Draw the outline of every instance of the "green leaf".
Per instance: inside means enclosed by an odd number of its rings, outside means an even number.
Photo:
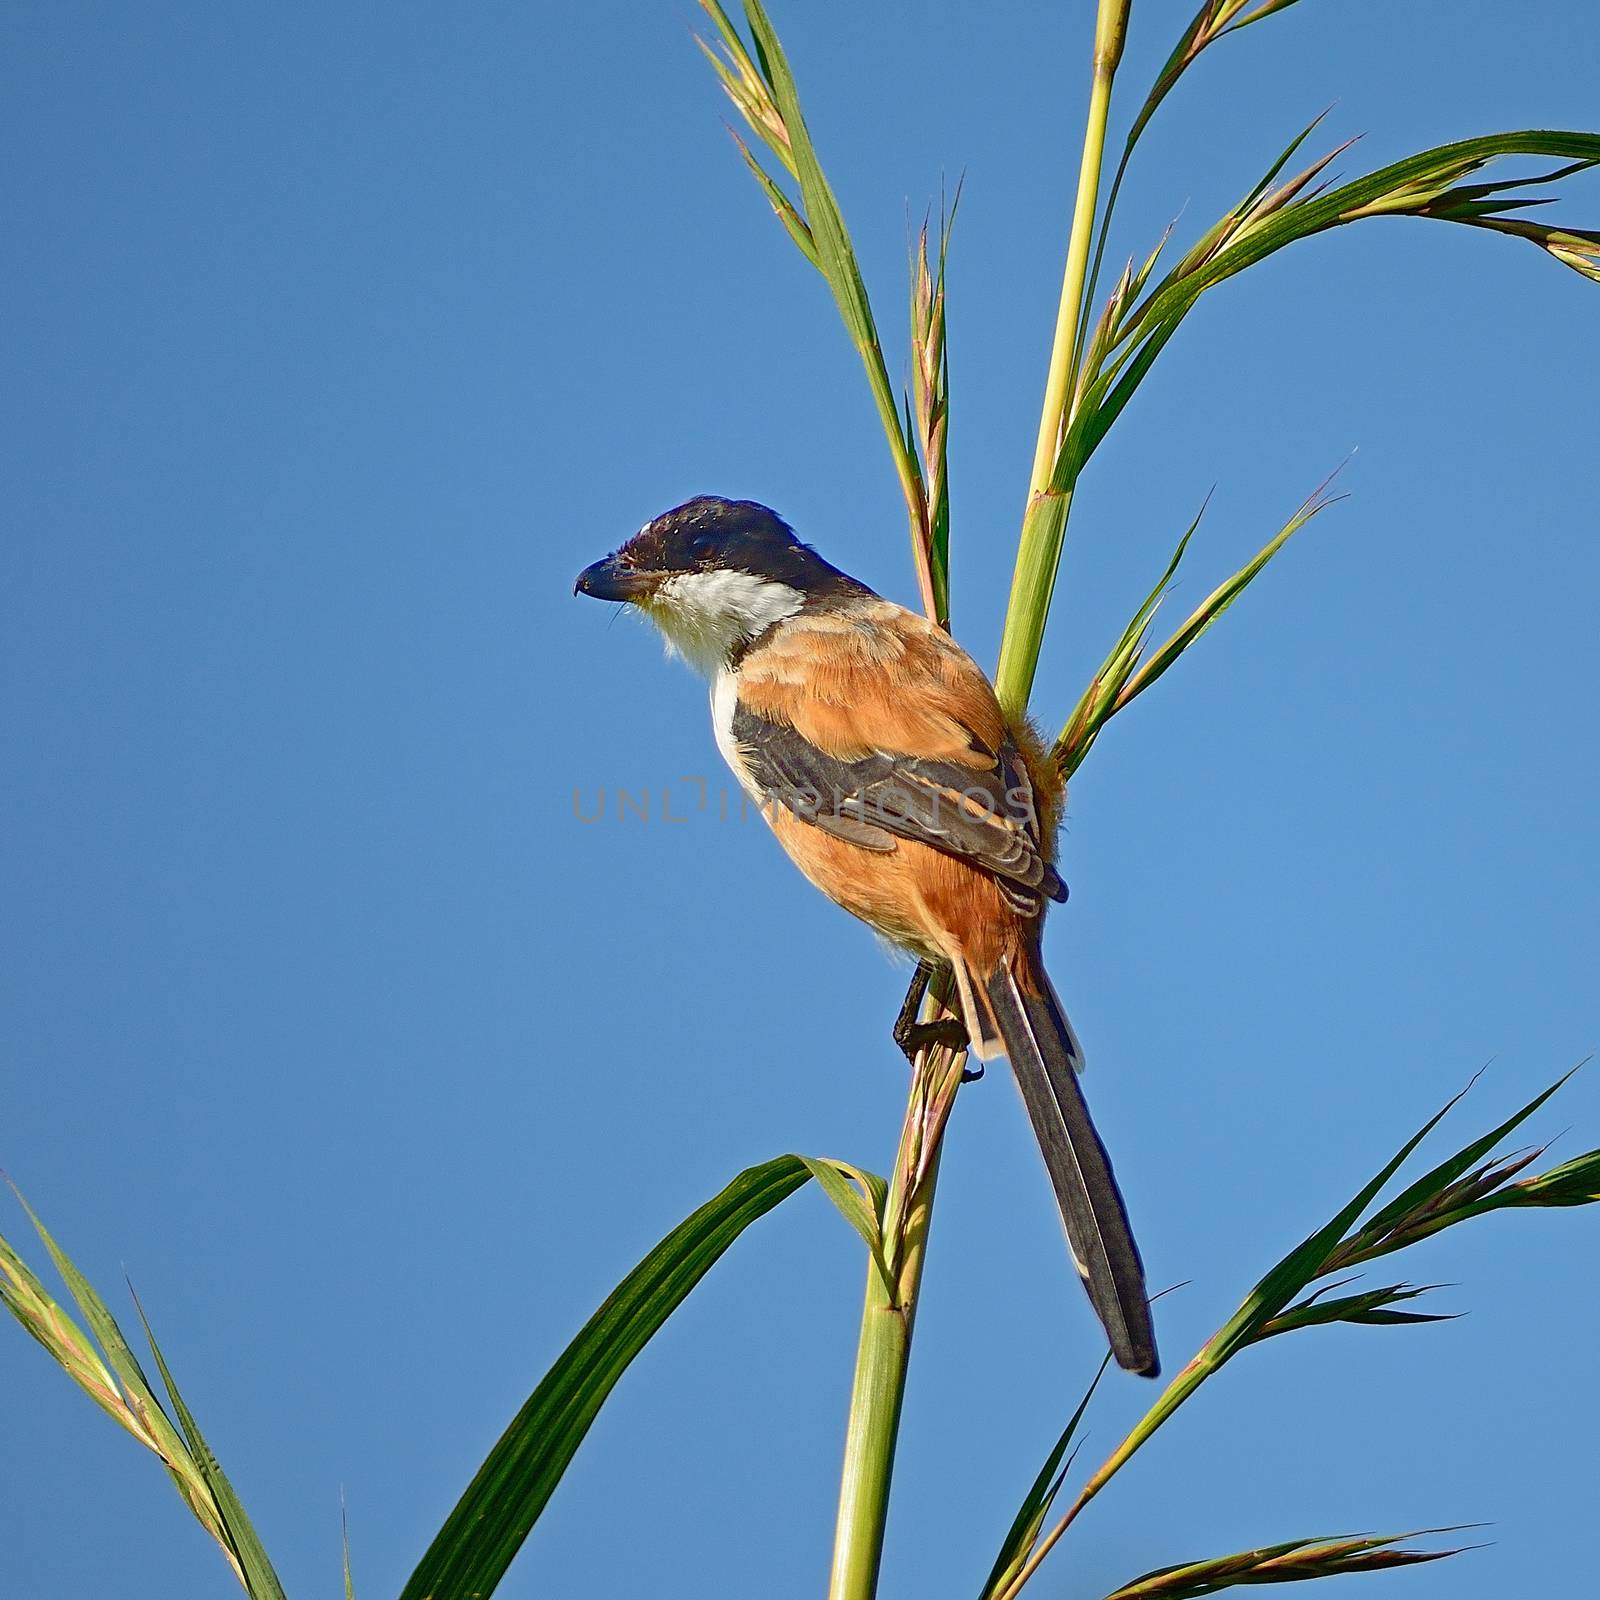
[[[662,1240],[622,1281],[549,1370],[490,1453],[405,1586],[401,1600],[477,1600],[492,1593],[545,1506],[612,1388],[642,1349],[743,1230],[805,1184],[813,1173],[803,1158],[788,1154],[744,1171]]]
[[[1593,1203],[1600,1199],[1600,1150],[1585,1153],[1533,1178],[1522,1180],[1495,1194],[1476,1202],[1474,1209],[1482,1210],[1513,1206],[1566,1207]]]
[[[161,1460],[187,1506],[233,1561],[237,1561],[204,1477],[150,1385],[139,1362],[116,1321],[91,1284],[68,1257],[19,1193],[18,1199],[113,1370],[145,1442]]]
[[[1541,1147],[1481,1161],[1484,1156],[1568,1080],[1570,1072],[1495,1129],[1431,1170],[1344,1240],[1330,1258],[1330,1272],[1404,1249],[1473,1216],[1509,1207],[1580,1205],[1600,1199],[1600,1152],[1589,1152],[1543,1174],[1520,1179],[1517,1175],[1545,1153]]]
[[[749,49],[717,0],[699,0],[716,25],[727,59],[700,40],[726,92],[752,129],[788,169],[801,191],[798,206],[765,170],[744,141],[735,134],[741,153],[795,244],[825,279],[859,357],[889,446],[907,510],[916,569],[925,612],[937,622],[949,615],[944,580],[947,511],[941,484],[931,501],[913,424],[897,405],[872,308],[850,237],[805,122],[794,77],[778,36],[759,0],[744,0],[754,51]]]
[[[1324,1298],[1335,1285],[1328,1285],[1261,1325],[1245,1342],[1255,1342],[1303,1327],[1343,1322],[1372,1325],[1399,1325],[1454,1320],[1453,1315],[1395,1311],[1388,1308],[1398,1303],[1416,1298],[1440,1286],[1394,1284],[1348,1296]]]
[[[341,1516],[340,1520],[341,1536],[342,1574],[345,1600],[356,1600],[352,1569],[347,1511],[341,1494]]]
[[[1321,1274],[1335,1246],[1414,1151],[1467,1092],[1465,1088],[1430,1118],[1332,1220],[1310,1235],[1262,1278],[1237,1312],[1206,1346],[1218,1363],[1253,1337],[1262,1325],[1285,1308],[1291,1299]]]
[[[1072,1459],[1067,1453],[1089,1404],[1110,1363],[1108,1353],[1026,1494],[1006,1535],[981,1593],[981,1600],[1000,1594],[1014,1579],[1031,1550],[1059,1492]]]
[[[1403,1541],[1456,1529],[1426,1529],[1398,1535],[1297,1539],[1226,1556],[1158,1569],[1115,1590],[1106,1600],[1194,1600],[1233,1586],[1302,1581],[1422,1564],[1463,1553],[1462,1549],[1427,1551],[1398,1548]]]
[[[1292,4],[1298,0],[1265,0],[1246,16],[1236,15],[1244,9],[1244,0],[1204,0],[1161,69],[1127,136],[1126,151],[1130,152],[1165,98],[1187,69],[1210,44]]]
[[[1291,537],[1308,522],[1333,502],[1320,492],[1299,509],[1286,525],[1247,563],[1210,594],[1181,626],[1129,679],[1119,693],[1111,712],[1121,710],[1155,681],[1231,606]]]
[[[1168,640],[1140,665],[1151,616],[1174,575],[1199,518],[1190,526],[1161,579],[1130,622],[1073,711],[1056,742],[1053,754],[1064,777],[1072,776],[1092,748],[1105,724],[1155,681],[1232,605],[1294,533],[1334,501],[1323,486],[1251,561],[1214,590]]]
[[[1206,48],[1223,37],[1298,2],[1294,0],[1265,0],[1247,15],[1239,16],[1246,0],[1204,0],[1164,64],[1128,132],[1100,217],[1092,267],[1080,314],[1073,360],[1074,373],[1078,370],[1085,343],[1113,215],[1136,145],[1155,113],[1180,78]]]
[[[1204,291],[1296,241],[1371,216],[1405,214],[1460,220],[1450,215],[1452,184],[1501,157],[1547,155],[1571,157],[1584,166],[1600,162],[1600,134],[1553,130],[1525,130],[1459,141],[1420,152],[1365,176],[1283,207],[1227,244],[1196,269],[1166,281],[1137,312],[1129,331],[1132,338],[1167,337]],[[1071,448],[1079,466],[1099,439],[1087,430],[1078,440],[1064,442],[1063,455]],[[1474,189],[1478,195],[1511,185],[1495,185]]]
[[[1392,1201],[1375,1213],[1363,1226],[1363,1233],[1383,1233],[1409,1212],[1441,1193],[1464,1174],[1505,1137],[1548,1101],[1579,1069],[1575,1068],[1531,1100],[1489,1133],[1471,1142],[1447,1160],[1440,1163],[1405,1189]]]
[[[925,497],[914,441],[906,430],[891,385],[872,308],[843,216],[821,165],[802,112],[796,84],[782,45],[760,0],[745,0],[745,9],[764,75],[789,137],[807,226],[816,251],[816,264],[827,282],[863,365],[907,503],[914,541],[922,542],[928,522]]]
[[[1319,1296],[1343,1285],[1332,1284],[1286,1311],[1292,1299],[1317,1279],[1348,1263],[1340,1249],[1353,1225],[1418,1147],[1472,1087],[1471,1083],[1432,1116],[1329,1222],[1306,1238],[1262,1278],[1230,1319],[1171,1380],[1162,1394],[1110,1455],[1088,1478],[1072,1505],[1041,1540],[1018,1573],[992,1600],[1013,1600],[1078,1514],[1196,1391],[1241,1349],[1271,1333],[1331,1320],[1385,1324],[1416,1320],[1419,1314],[1388,1310],[1392,1304],[1426,1291],[1398,1284],[1336,1302],[1319,1302]],[[1600,1187],[1600,1151],[1573,1162],[1578,1171],[1562,1177],[1559,1204],[1577,1204],[1600,1195],[1583,1193]],[[1548,1096],[1547,1092],[1487,1138],[1492,1144]],[[1116,1600],[1164,1594],[1162,1589],[1131,1587],[1117,1592]],[[1482,1200],[1452,1215],[1456,1222],[1489,1205]],[[1138,1582],[1144,1585],[1164,1574],[1149,1574]],[[1534,1189],[1541,1180],[1533,1179],[1526,1186]],[[1173,1590],[1175,1594],[1209,1590]]]
[[[746,10],[773,96],[791,140],[806,216],[818,250],[819,264],[833,292],[840,313],[869,370],[869,380],[887,396],[893,420],[892,435],[904,439],[881,355],[876,325],[848,231],[809,134],[799,102],[797,87],[776,33],[759,0],[746,0]]]
[[[703,10],[712,18],[720,36],[724,56],[697,35],[696,41],[735,107],[792,178],[795,174],[795,165],[789,141],[772,98],[765,60],[756,65],[741,35],[718,0],[699,0]],[[757,167],[758,175],[770,184],[771,180]]]
[[[46,1291],[42,1283],[4,1237],[0,1235],[0,1300],[23,1327],[97,1405],[148,1448],[150,1441],[93,1344],[92,1340]]]
[[[256,1600],[285,1600],[283,1590],[262,1545],[230,1481],[206,1442],[180,1393],[143,1310],[135,1294],[135,1306],[159,1372],[187,1441],[190,1458],[195,1462],[210,1491],[222,1523],[228,1543],[238,1561],[246,1591]]]
[[[911,372],[916,404],[914,419],[909,404],[904,433],[918,442],[922,466],[922,506],[926,521],[919,550],[913,550],[929,616],[942,627],[949,628],[948,547],[950,506],[948,461],[949,383],[945,298],[948,254],[962,187],[959,181],[948,208],[941,213],[936,263],[930,263],[926,218],[911,256]]]
[[[1584,166],[1600,163],[1600,134],[1570,131],[1526,130],[1470,139],[1430,149],[1347,183],[1286,202],[1284,193],[1271,197],[1278,210],[1260,199],[1249,223],[1218,248],[1169,277],[1130,315],[1115,342],[1116,353],[1098,373],[1080,372],[1073,391],[1082,393],[1063,435],[1047,490],[1034,496],[1025,514],[995,685],[1003,706],[1014,715],[1027,708],[1063,548],[1068,511],[1081,472],[1174,333],[1204,291],[1296,241],[1372,216],[1411,215],[1484,227],[1525,237],[1563,264],[1600,282],[1600,244],[1586,239],[1583,230],[1545,230],[1515,219],[1450,214],[1462,192],[1452,187],[1493,160],[1510,156],[1560,156]],[[1316,171],[1315,167],[1288,186],[1293,192]]]
[[[888,1291],[893,1294],[894,1284],[884,1254],[882,1231],[883,1211],[887,1193],[887,1183],[882,1177],[842,1162],[801,1156],[800,1160],[839,1212],[864,1241]]]
[[[1072,484],[1060,487],[1053,485],[1032,498],[1025,513],[994,682],[998,700],[1010,717],[1026,715],[1046,623],[1049,616],[1064,543]]]
[[[1064,779],[1075,773],[1114,709],[1117,698],[1136,665],[1148,635],[1148,625],[1177,572],[1188,545],[1207,509],[1204,502],[1179,542],[1163,574],[1128,623],[1069,716],[1053,752]]]
[[[139,1363],[111,1312],[91,1285],[19,1194],[19,1201],[108,1360],[134,1408],[154,1432],[166,1436],[177,1455],[184,1454],[183,1445],[155,1395]]]
[[[814,267],[820,267],[816,246],[809,228],[788,196],[768,174],[738,132],[730,129],[730,134],[753,175],[762,187],[775,213],[786,229],[799,250]]]
[[[240,1502],[185,1405],[139,1307],[150,1346],[181,1427],[174,1426],[117,1323],[101,1298],[18,1193],[18,1198],[103,1351],[112,1371],[107,1371],[87,1336],[57,1307],[8,1244],[0,1239],[0,1297],[84,1390],[161,1461],[190,1511],[220,1546],[242,1585],[255,1600],[283,1600],[283,1592]]]

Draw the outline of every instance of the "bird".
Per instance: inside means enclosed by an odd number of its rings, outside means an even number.
[[[1042,1153],[1072,1256],[1119,1365],[1154,1378],[1159,1362],[1142,1264],[1110,1161],[1079,1086],[1082,1048],[1045,970],[1040,943],[1046,909],[1067,896],[1053,857],[1064,783],[1026,718],[1006,716],[985,673],[943,628],[881,595],[829,563],[763,503],[701,495],[661,514],[576,578],[576,594],[634,606],[658,627],[669,649],[708,677],[715,744],[790,858],[817,888],[917,961],[917,976],[894,1032],[905,1053],[934,1042],[968,1045],[981,1062],[1005,1054]],[[934,973],[952,972],[959,1016],[918,1023],[919,1000]]]

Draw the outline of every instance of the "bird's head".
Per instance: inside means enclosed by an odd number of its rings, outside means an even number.
[[[670,648],[710,675],[730,664],[749,644],[769,628],[807,606],[867,592],[803,544],[776,513],[755,502],[700,496],[653,519],[614,553],[586,568],[576,580],[575,593],[636,606],[658,625]]]

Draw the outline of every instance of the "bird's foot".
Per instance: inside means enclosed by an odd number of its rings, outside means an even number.
[[[919,1054],[933,1048],[942,1047],[958,1052],[969,1047],[969,1035],[963,1022],[957,1017],[920,1021],[918,1015],[934,970],[930,963],[920,962],[914,975],[899,1016],[892,1030],[894,1040],[914,1068]],[[975,1082],[985,1074],[981,1064],[963,1069],[962,1082]]]
[[[897,1023],[893,1031],[893,1037],[909,1061],[914,1062],[917,1055],[931,1048],[944,1047],[953,1050],[964,1049],[968,1043],[967,1029],[959,1019],[951,1017],[927,1021],[902,1021]]]

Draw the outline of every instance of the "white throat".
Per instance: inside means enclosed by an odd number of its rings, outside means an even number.
[[[770,626],[800,611],[805,599],[801,592],[780,582],[729,568],[677,574],[664,581],[643,608],[664,635],[669,651],[679,655],[708,677],[716,675],[737,647],[757,637]]]

